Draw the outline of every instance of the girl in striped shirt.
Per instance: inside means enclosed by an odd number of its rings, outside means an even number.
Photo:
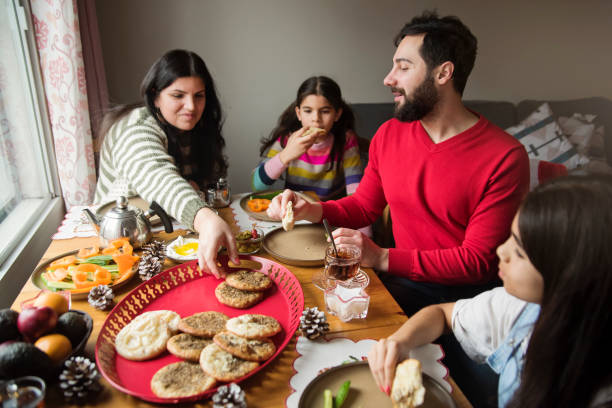
[[[260,191],[270,189],[277,179],[283,179],[285,188],[301,191],[315,191],[321,200],[336,199],[353,193],[357,188],[363,174],[356,134],[354,130],[354,114],[342,97],[340,88],[336,82],[325,76],[307,78],[298,89],[296,100],[281,114],[276,127],[267,138],[263,138],[260,153],[264,158],[253,173],[253,191]]]

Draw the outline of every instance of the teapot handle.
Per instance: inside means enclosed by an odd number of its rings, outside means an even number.
[[[173,227],[172,222],[170,218],[165,211],[159,204],[154,201],[152,201],[150,205],[150,210],[148,211],[152,214],[157,214],[163,222],[166,233],[173,233]]]

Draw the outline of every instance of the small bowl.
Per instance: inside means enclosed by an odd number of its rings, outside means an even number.
[[[242,230],[237,234],[235,235],[236,239],[238,252],[243,255],[249,255],[254,254],[260,251],[263,242],[264,234],[262,230],[258,228],[254,228],[250,230]],[[252,230],[256,231],[257,235],[254,239],[252,236]]]

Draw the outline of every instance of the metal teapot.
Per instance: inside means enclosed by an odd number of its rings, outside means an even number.
[[[120,196],[116,201],[116,205],[100,218],[87,209],[83,210],[90,222],[98,232],[100,242],[102,246],[108,246],[109,242],[122,237],[128,237],[132,246],[137,248],[150,241],[152,236],[151,225],[149,220],[155,213],[159,216],[163,223],[167,233],[173,232],[172,222],[166,212],[154,200],[151,204],[149,209],[145,212],[136,207],[128,206],[128,199],[124,196]]]

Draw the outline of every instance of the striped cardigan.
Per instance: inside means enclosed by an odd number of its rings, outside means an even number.
[[[135,109],[119,120],[111,127],[104,140],[100,155],[99,177],[93,202],[100,204],[113,201],[120,195],[132,196],[139,195],[148,202],[156,201],[168,214],[178,220],[184,225],[193,229],[193,223],[196,213],[207,204],[181,175],[172,157],[168,152],[168,139],[146,107]]]
[[[280,143],[280,138],[275,141],[268,151],[266,157],[253,172],[253,191],[269,190],[278,178],[284,178],[286,188],[298,191],[314,191],[323,200],[335,199],[353,193],[356,189],[363,174],[356,134],[350,130],[346,134],[346,141],[342,157],[342,167],[335,165],[329,170],[329,164],[332,159],[330,153],[333,142],[333,135],[322,142],[313,146],[304,154],[286,165],[281,162],[278,155],[283,149]]]

